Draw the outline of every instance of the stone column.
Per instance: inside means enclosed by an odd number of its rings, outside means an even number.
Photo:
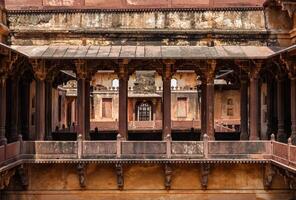
[[[44,60],[32,60],[31,62],[33,69],[35,73],[36,83],[36,119],[35,117],[36,122],[35,125],[37,140],[44,140],[45,138],[45,123],[46,125],[45,119],[46,121],[45,104],[46,99],[45,92],[45,80],[47,75],[47,71]]]
[[[205,116],[205,120],[201,119],[201,123],[205,123],[204,124],[205,133],[209,136],[209,140],[215,140],[215,126],[214,111],[215,113],[214,104],[215,100],[214,91],[214,85],[216,66],[216,60],[208,60],[204,69],[203,70],[203,74],[202,83],[203,87],[202,88],[203,92],[202,97],[202,106],[204,110],[202,113],[201,117]]]
[[[258,132],[259,134],[258,120],[260,120],[259,117],[259,87],[258,89],[259,81],[259,74],[261,67],[262,63],[260,62],[259,62],[254,65],[256,66],[250,66],[250,101],[249,105],[250,111],[250,135],[249,139],[252,140],[257,140],[259,139]]]
[[[274,116],[274,112],[276,112],[274,106],[274,90],[275,88],[273,83],[274,81],[274,79],[269,75],[267,79],[267,128],[266,137],[268,137],[264,139],[266,139],[270,138],[271,134],[274,133],[274,122],[275,124]]]
[[[296,145],[296,75],[295,75],[291,77],[291,134],[292,144],[295,145]]]
[[[46,117],[45,110],[45,98],[46,100],[45,93],[45,80],[43,79],[37,79],[36,82],[36,130],[37,140],[44,140],[45,138],[45,121]]]
[[[201,137],[205,134],[207,134],[206,127],[207,124],[206,111],[207,104],[206,99],[206,86],[205,81],[202,81],[201,88],[201,104],[200,115],[201,131]]]
[[[277,78],[277,107],[278,125],[277,140],[281,142],[286,142],[287,138],[287,136],[285,132],[285,121],[284,104],[285,90],[284,79],[283,75],[278,75]]]
[[[215,133],[214,114],[214,84],[216,65],[216,61],[214,60],[209,60],[207,63],[206,67],[204,70],[204,79],[206,86],[205,84],[206,98],[205,114],[206,118],[206,133],[208,136],[210,141],[215,139]]]
[[[241,130],[240,139],[243,140],[248,140],[249,136],[248,131],[248,82],[246,78],[245,77],[241,77],[241,82],[240,95],[241,99],[240,106],[241,124]]]
[[[75,62],[76,66],[77,76],[77,116],[78,130],[78,134],[82,134],[82,140],[89,139],[90,121],[90,112],[89,114],[90,108],[89,109],[90,101],[90,88],[89,90],[90,85],[88,77],[89,77],[87,70],[86,62],[81,60],[79,60]]]
[[[127,65],[127,61],[123,61],[119,63],[119,74],[118,72],[119,79],[119,129],[119,133],[123,139],[128,139],[128,78],[129,80]]]
[[[163,128],[162,126],[163,132],[163,139],[167,138],[166,137],[170,138],[171,136],[171,84],[172,68],[173,62],[168,61],[164,63],[166,64],[165,65],[162,76],[163,84],[163,121],[162,119]]]
[[[5,76],[1,76],[0,83],[0,111],[1,109],[0,116],[0,145],[1,145],[6,142],[6,138],[5,136],[6,130],[5,126],[6,128],[6,85],[7,77]]]
[[[8,139],[10,142],[15,141],[17,140],[19,132],[19,81],[20,83],[19,77],[16,76],[12,78],[12,105],[11,122],[11,131],[10,135]]]
[[[30,100],[30,83],[31,79],[28,77],[22,77],[21,83],[20,86],[20,117],[18,121],[19,121],[20,133],[22,134],[23,140],[28,140],[29,138],[29,121],[30,115],[29,111],[30,107],[29,108]]]
[[[45,91],[46,95],[45,104],[46,122],[45,129],[46,130],[45,135],[46,140],[52,140],[52,106],[52,81],[53,80],[49,79],[45,81]]]

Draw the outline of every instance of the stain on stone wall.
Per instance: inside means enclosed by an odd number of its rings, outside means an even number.
[[[266,26],[263,10],[240,10],[235,11],[170,11],[124,12],[102,12],[98,11],[92,12],[36,13],[32,14],[28,13],[8,14],[9,27],[12,32],[11,39],[11,43],[19,45],[30,44],[36,45],[53,44],[70,44],[85,45],[89,44],[98,45],[127,44],[137,45],[141,44],[182,45],[207,45],[210,34],[216,45],[236,45],[240,44],[247,45],[260,45],[267,42],[266,33]],[[240,33],[239,37],[236,36]]]

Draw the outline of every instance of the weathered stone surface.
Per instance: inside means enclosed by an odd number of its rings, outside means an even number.
[[[84,44],[102,45],[119,44],[147,44],[180,45],[207,45],[209,40],[205,39],[210,32],[216,45],[231,44],[237,44],[241,43],[250,45],[266,43],[266,27],[263,10],[245,10],[243,11],[192,11],[188,12],[182,11],[166,11],[144,12],[95,12],[53,13],[38,13],[32,14],[20,13],[16,14],[10,13],[8,17],[10,28],[13,33],[11,38],[12,44],[32,44],[36,45],[51,44],[75,44],[79,45]],[[236,37],[238,32],[241,32],[240,38]],[[30,33],[30,40],[26,35]],[[224,38],[220,36],[227,33]],[[254,34],[252,39],[248,36]],[[131,33],[127,38],[126,33]],[[242,39],[248,37],[248,41]]]
[[[189,155],[203,155],[204,150],[203,147],[203,142],[173,142],[172,145],[172,154],[177,154],[185,156],[184,154]]]
[[[133,92],[136,93],[154,93],[156,92],[155,79],[155,72],[153,71],[136,71],[136,79],[134,83]]]
[[[197,11],[187,12],[178,12],[174,11],[164,12],[154,11],[156,12],[122,12],[118,13],[112,12],[60,13],[46,14],[47,13],[31,14],[10,14],[8,18],[10,24],[10,28],[15,31],[18,30],[46,30],[46,28],[50,27],[50,31],[59,30],[70,30],[76,29],[76,31],[83,29],[89,31],[108,28],[121,29],[179,29],[183,30],[187,29],[192,30],[205,30],[209,29],[232,30],[265,30],[264,11],[209,11],[201,12]]]
[[[262,166],[258,164],[228,164],[212,165],[208,181],[208,190],[204,191],[201,189],[200,178],[200,169],[199,165],[188,165],[184,164],[176,165],[172,165],[172,177],[171,188],[168,193],[164,187],[164,181],[165,175],[162,165],[150,164],[135,164],[123,165],[123,173],[125,182],[123,191],[117,190],[116,175],[114,166],[110,165],[105,165],[89,164],[86,173],[86,188],[81,192],[75,164],[58,164],[52,165],[48,164],[36,165],[30,164],[28,168],[30,183],[27,191],[14,191],[15,185],[10,185],[8,189],[3,193],[5,199],[29,199],[34,197],[34,199],[75,199],[105,199],[109,200],[114,199],[148,200],[157,199],[172,199],[176,200],[187,199],[194,199],[213,200],[218,198],[222,200],[231,199],[253,200],[257,199],[268,200],[288,199],[292,197],[292,193],[285,184],[283,177],[277,175],[275,176],[270,190],[266,191],[263,184]]]

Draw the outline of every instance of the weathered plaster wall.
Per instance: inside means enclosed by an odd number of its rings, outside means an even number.
[[[228,44],[261,45],[269,42],[266,33],[266,28],[264,14],[263,10],[235,10],[231,11],[158,11],[136,12],[102,12],[98,11],[90,12],[77,12],[71,13],[67,12],[57,13],[36,13],[32,14],[28,13],[10,13],[8,17],[9,27],[12,32],[11,39],[11,43],[20,45],[29,44],[38,45],[49,44],[53,45],[58,44],[72,44],[85,45],[92,44],[99,45],[122,44],[154,44],[156,43],[164,45],[207,45],[210,37],[216,45]],[[237,37],[237,33],[241,33],[240,37]]]
[[[122,191],[117,190],[117,186],[116,173],[114,165],[90,164],[87,166],[86,177],[86,188],[81,190],[76,169],[74,164],[32,164],[28,166],[29,186],[27,191],[15,191],[18,187],[16,183],[10,185],[10,187],[4,194],[3,200],[18,199],[43,199],[41,200],[54,199],[58,200],[77,199],[125,199],[136,200],[141,199],[148,200],[163,199],[161,200],[172,199],[176,200],[185,199],[201,199],[205,200],[220,199],[240,199],[253,200],[258,199],[262,200],[283,199],[288,199],[292,196],[292,192],[288,190],[282,177],[276,175],[273,182],[271,190],[264,190],[263,181],[262,165],[256,164],[216,164],[211,166],[211,170],[208,179],[208,190],[202,190],[200,181],[201,175],[199,164],[193,165],[188,164],[176,165],[172,165],[172,181],[171,190],[166,191],[164,185],[164,169],[162,165],[150,164],[131,164],[123,166],[124,188]]]

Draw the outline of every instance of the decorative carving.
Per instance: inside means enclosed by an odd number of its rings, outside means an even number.
[[[285,56],[286,55],[282,55],[281,54],[280,59],[284,65],[285,66],[285,70],[288,74],[291,79],[295,79],[296,77],[296,60],[290,59]]]
[[[79,179],[79,183],[81,188],[85,188],[86,186],[86,165],[82,163],[79,163],[77,166],[78,173]]]
[[[133,87],[133,91],[134,93],[138,93],[143,94],[143,93],[148,94],[154,93],[156,92],[155,79],[155,72],[153,71],[137,71],[136,74],[136,79]]]
[[[174,67],[175,61],[173,60],[165,60],[163,61],[165,65],[163,69],[162,75],[163,81],[170,81],[172,76],[173,76],[174,72]]]
[[[288,170],[286,169],[281,168],[277,167],[274,167],[274,168],[276,172],[276,174],[280,175],[280,176],[284,177],[285,182],[289,187],[291,190],[295,190],[296,188],[296,175]]]
[[[172,175],[172,169],[170,164],[165,164],[165,187],[167,190],[171,189]]]
[[[257,60],[259,61],[253,61],[253,65],[250,65],[249,71],[249,75],[250,79],[258,79],[260,74],[260,72],[262,68],[263,62],[262,60]]]
[[[263,182],[264,186],[266,189],[270,189],[272,185],[273,179],[276,173],[276,172],[273,166],[271,165],[273,164],[268,164],[264,165],[264,171]]]
[[[115,167],[116,167],[117,183],[118,189],[121,190],[123,189],[124,185],[123,170],[122,164],[117,163]]]
[[[26,190],[27,189],[29,184],[27,172],[23,166],[21,166],[17,168],[17,173],[19,177],[20,181],[21,184],[24,190]]]
[[[10,169],[12,170],[8,170],[1,172],[0,177],[0,190],[1,190],[5,188],[9,185],[11,177],[15,175],[15,169]]]
[[[201,183],[202,189],[205,189],[203,190],[207,189],[208,183],[208,177],[210,173],[210,164],[206,163],[202,164],[201,165]]]
[[[45,60],[41,60],[35,59],[34,60],[30,60],[30,62],[32,66],[34,72],[35,72],[34,74],[36,78],[42,81],[44,81],[46,78],[47,74],[47,70],[45,64]]]
[[[119,79],[123,80],[127,80],[129,79],[128,68],[127,69],[128,60],[123,60],[119,62],[118,77]]]
[[[282,9],[287,11],[290,17],[293,18],[294,14],[296,10],[296,2],[290,1],[285,1],[281,3]]]
[[[78,78],[81,79],[87,79],[88,77],[87,64],[85,60],[75,60],[76,72]]]
[[[201,81],[207,84],[214,84],[215,75],[216,71],[217,61],[215,60],[207,60],[207,62],[202,64],[201,66],[202,66],[200,70],[200,72],[197,71],[198,74],[199,72],[201,76]]]
[[[11,52],[7,55],[9,56],[4,57],[1,61],[0,74],[1,77],[5,78],[13,72],[14,69],[13,65],[14,66],[19,57],[18,54],[14,54]]]

